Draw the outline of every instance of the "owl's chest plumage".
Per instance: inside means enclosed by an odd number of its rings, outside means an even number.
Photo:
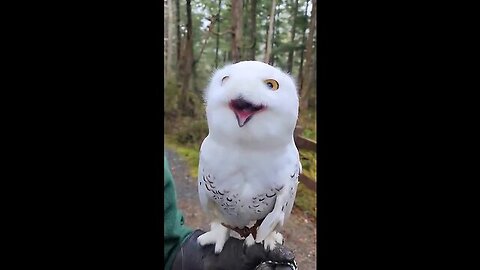
[[[226,223],[238,227],[242,227],[248,225],[252,221],[262,219],[273,209],[277,193],[282,189],[274,186],[267,186],[263,183],[254,183],[242,174],[232,174],[230,177],[220,178],[213,177],[207,173],[199,183],[199,188],[203,188],[208,197],[214,202],[214,206],[222,215]]]
[[[214,145],[208,145],[208,142],[206,147],[208,151],[202,150],[200,160],[199,183],[199,188],[210,200],[215,208],[227,224],[238,227],[246,226],[252,222],[263,218],[272,211],[275,204],[276,196],[287,183],[289,177],[284,177],[285,171],[281,164],[286,164],[277,153],[240,151],[219,149]]]

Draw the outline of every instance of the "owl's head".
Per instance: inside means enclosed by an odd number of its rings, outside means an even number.
[[[254,146],[263,146],[283,144],[290,142],[294,131],[298,115],[299,100],[295,83],[291,76],[272,66],[258,61],[243,61],[225,67],[216,71],[212,77],[205,93],[206,110],[210,136],[218,140]]]

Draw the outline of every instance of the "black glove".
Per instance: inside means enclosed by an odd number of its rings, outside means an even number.
[[[197,243],[197,237],[206,232],[199,230],[195,230],[184,243],[177,254],[173,264],[172,270],[261,270],[297,270],[293,252],[284,246],[278,244],[272,251],[266,251],[263,244],[255,244],[249,247],[245,245],[243,240],[230,237],[225,244],[220,254],[214,254],[214,245],[207,245],[203,247]]]

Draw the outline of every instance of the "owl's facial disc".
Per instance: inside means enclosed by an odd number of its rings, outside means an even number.
[[[247,101],[242,98],[238,98],[238,99],[231,100],[229,103],[229,107],[232,109],[236,116],[239,127],[243,127],[253,116],[256,113],[261,111],[265,109],[265,106],[261,105],[255,105]]]

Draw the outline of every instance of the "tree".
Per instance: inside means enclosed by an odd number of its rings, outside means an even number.
[[[280,22],[278,18],[279,18],[280,10],[280,6],[277,8],[276,8],[274,20],[274,25],[272,41],[272,49],[270,58],[271,60],[271,65],[273,65],[275,64],[277,59],[277,55],[275,51],[276,50],[273,50],[274,45],[276,49],[278,49],[280,41],[279,39],[280,35]]]
[[[167,56],[165,74],[165,81],[173,75],[172,67],[173,65],[173,58],[174,56],[173,52],[174,36],[174,32],[175,24],[174,26],[173,5],[172,0],[167,0],[168,19],[167,24]]]
[[[251,43],[249,47],[248,60],[255,60],[256,50],[256,36],[257,28],[256,30],[257,23],[256,19],[257,11],[257,1],[255,0],[251,0],[250,7],[250,27],[251,25],[250,32],[250,41]]]
[[[290,35],[290,40],[291,44],[294,44],[295,37],[296,31],[296,24],[297,18],[296,20],[298,9],[298,0],[295,0],[294,7],[293,5],[292,13],[293,21],[291,30]],[[292,46],[289,51],[287,63],[287,70],[290,74],[292,71],[293,67],[293,63],[294,47]]]
[[[242,21],[243,17],[242,13],[243,9],[243,0],[232,0],[232,31],[231,35],[232,35],[231,47],[232,57],[233,63],[239,62],[241,59],[241,55],[242,33],[243,23]]]
[[[312,8],[309,27],[309,32],[307,41],[306,46],[305,69],[301,85],[300,100],[300,111],[306,111],[308,107],[308,94],[312,87],[312,83],[314,78],[315,73],[313,64],[314,60],[313,54],[314,50],[313,45],[314,35],[316,31],[316,0],[312,0]]]
[[[188,92],[191,88],[191,82],[193,63],[193,36],[191,8],[191,0],[186,0],[187,21],[186,34],[184,40],[182,43],[183,47],[181,55],[180,70],[179,74],[181,74],[181,86],[180,107],[183,111],[182,110],[183,114],[189,115],[193,114],[193,110],[188,105]]]
[[[300,83],[300,89],[302,88],[301,85],[301,84],[303,80],[303,74],[304,58],[306,47],[306,45],[301,51],[301,56],[299,68],[298,80]],[[302,33],[302,44],[305,44],[306,40],[306,31],[308,27],[308,24],[305,24]],[[307,0],[306,3],[304,14],[304,17],[307,18],[307,15],[309,0]]]
[[[271,63],[270,60],[272,46],[273,28],[275,15],[276,1],[277,0],[273,0],[272,3],[270,15],[269,27],[268,31],[267,36],[266,50],[264,60],[265,63]]]
[[[175,0],[176,8],[176,21],[177,39],[177,67],[179,67],[179,64],[181,60],[180,58],[181,54],[181,41],[180,22],[180,0]],[[178,74],[180,70],[178,68],[177,72]]]
[[[218,1],[218,6],[217,19],[219,22],[217,25],[217,33],[220,33],[221,17],[221,0]],[[218,68],[218,59],[219,41],[220,35],[217,34],[216,37],[216,41],[215,58],[215,68]]]

